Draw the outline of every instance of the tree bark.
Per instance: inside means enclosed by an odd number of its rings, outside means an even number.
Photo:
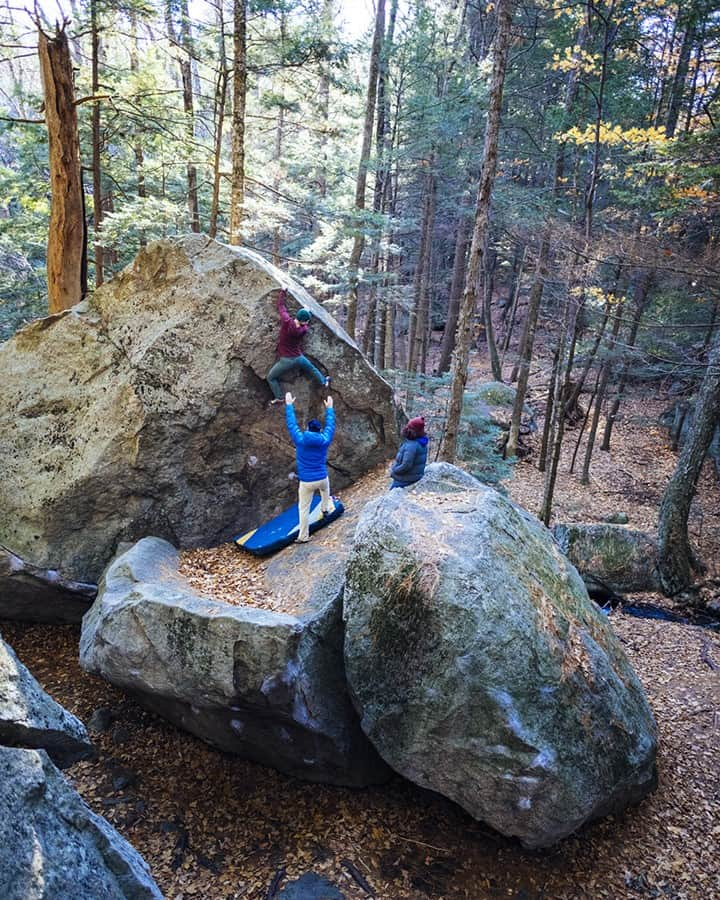
[[[487,247],[482,257],[484,261],[483,272],[483,318],[486,339],[492,374],[495,381],[502,381],[502,371],[495,336],[492,314],[492,301],[494,286],[494,279],[497,256],[495,250],[488,252]]]
[[[191,147],[195,142],[195,125],[192,70],[192,60],[193,46],[188,5],[188,0],[181,0],[181,16],[180,41],[184,54],[180,59],[180,65],[183,88],[183,102],[186,119],[186,134]],[[191,230],[196,233],[200,231],[200,224],[197,170],[194,164],[188,162],[187,167],[188,197],[188,208],[189,222]]]
[[[71,307],[85,296],[87,289],[85,266],[86,226],[85,222],[78,135],[78,126],[73,84],[73,72],[67,37],[64,24],[51,39],[38,27],[38,50],[44,94],[46,124],[48,129],[51,203],[47,257],[48,301],[50,314],[55,313]]]
[[[451,361],[462,293],[469,239],[469,218],[464,207],[460,212],[456,228],[456,239],[451,282],[449,296],[448,314],[443,336],[438,367],[438,375],[449,370]]]
[[[244,199],[245,159],[245,113],[247,82],[246,36],[247,19],[246,12],[246,0],[234,0],[234,36],[232,142],[232,160],[230,214],[230,233],[229,240],[232,245],[242,244],[242,231]]]
[[[545,479],[543,497],[540,510],[538,516],[545,525],[549,526],[552,509],[552,505],[564,434],[565,422],[566,399],[569,394],[569,388],[574,356],[579,330],[579,316],[580,310],[576,309],[567,357],[567,361],[562,366],[562,349],[559,356],[559,365],[553,403],[552,423],[550,432],[549,445],[551,450],[549,467],[545,471]],[[567,332],[564,331],[561,340],[565,341]]]
[[[676,130],[683,98],[685,93],[691,53],[695,38],[697,22],[697,2],[692,2],[689,6],[689,10],[686,14],[685,21],[685,27],[671,90],[665,133],[668,138],[673,138]],[[682,11],[682,4],[678,8]]]
[[[103,213],[102,196],[101,155],[101,146],[102,142],[99,101],[94,101],[92,111],[92,163],[93,185],[93,238],[95,269],[95,288],[99,287],[104,282],[104,260],[101,233]],[[91,0],[90,6],[91,16],[91,89],[94,97],[99,93],[99,64],[100,42],[97,20],[97,0]]]
[[[213,186],[208,233],[211,238],[216,238],[218,224],[221,169],[222,144],[228,81],[229,77],[225,48],[224,21],[223,3],[218,3],[216,11],[217,15],[219,62],[215,94],[215,106],[214,115],[215,127],[213,161]]]
[[[542,239],[538,257],[536,275],[530,295],[528,304],[526,337],[518,368],[518,380],[509,433],[505,451],[507,457],[515,456],[517,451],[522,413],[526,396],[537,322],[540,305],[544,288],[544,283],[549,252],[549,239],[546,234]]]
[[[134,125],[134,134],[133,151],[135,158],[137,191],[138,197],[143,198],[147,197],[144,166],[144,154],[139,135],[139,127]],[[139,70],[137,26],[137,12],[133,9],[129,12],[131,28],[130,57],[130,71],[135,75]],[[141,232],[140,242],[141,246],[145,246],[146,240]]]
[[[451,369],[451,381],[450,398],[446,428],[439,455],[442,460],[453,462],[456,456],[458,434],[468,369],[472,319],[476,300],[476,286],[482,266],[482,256],[487,237],[491,196],[496,171],[503,90],[506,70],[514,5],[514,0],[499,0],[497,7],[497,27],[487,121],[483,153],[483,160],[476,206],[475,219],[464,290],[460,309]]]
[[[643,313],[646,307],[648,295],[654,278],[654,270],[647,270],[637,282],[634,294],[635,311],[628,335],[625,341],[627,350],[634,347]],[[622,367],[616,394],[607,417],[601,448],[602,451],[609,451],[612,432],[620,406],[630,369],[630,364],[627,360]]]
[[[424,226],[420,250],[419,269],[416,287],[415,305],[416,313],[410,341],[408,371],[417,371],[423,357],[423,349],[426,331],[429,321],[431,264],[432,264],[432,237],[435,219],[437,188],[437,179],[432,171],[427,177],[426,212],[424,219]],[[433,158],[431,165],[435,163]]]
[[[358,293],[358,269],[365,241],[364,228],[361,218],[366,206],[367,171],[371,148],[377,92],[381,49],[385,26],[385,0],[377,0],[377,5],[374,34],[371,52],[362,146],[356,184],[355,201],[356,227],[354,241],[349,262],[349,296],[345,329],[354,340],[357,315]]]
[[[668,483],[661,501],[658,518],[659,578],[662,590],[668,596],[674,595],[689,587],[695,560],[690,546],[688,532],[688,518],[697,480],[708,448],[715,430],[720,422],[720,339],[715,345],[710,355],[706,372],[696,401],[694,422],[679,455],[675,470]]]
[[[595,395],[595,405],[590,430],[588,435],[581,479],[583,485],[589,484],[590,476],[590,467],[602,406],[606,392],[612,368],[612,355],[614,351],[621,323],[623,306],[622,301],[615,310],[615,317],[608,346],[608,356],[602,364]]]

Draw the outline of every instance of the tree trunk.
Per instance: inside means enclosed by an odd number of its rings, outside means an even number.
[[[551,439],[549,443],[551,449],[550,464],[545,473],[544,492],[539,517],[545,525],[549,526],[552,508],[552,504],[563,440],[565,424],[566,399],[569,394],[569,388],[576,344],[579,332],[579,309],[576,309],[566,364],[558,369],[558,373],[553,406],[553,419],[551,429]]]
[[[448,371],[450,367],[451,357],[454,347],[454,341],[463,287],[463,282],[465,271],[465,264],[468,248],[469,238],[468,234],[469,226],[469,219],[464,208],[460,212],[456,229],[456,239],[451,283],[449,297],[448,313],[441,346],[438,368],[438,375]],[[463,207],[468,204],[464,202]]]
[[[213,186],[208,233],[211,238],[215,238],[217,234],[221,172],[222,143],[226,101],[229,75],[225,50],[224,20],[223,3],[218,3],[216,11],[217,15],[219,62],[219,67],[216,85],[214,118],[215,126],[213,162]]]
[[[38,51],[44,94],[46,124],[48,128],[51,205],[47,254],[48,302],[50,314],[69,308],[82,299],[87,291],[84,252],[86,244],[84,207],[78,137],[78,127],[73,85],[73,72],[67,36],[63,25],[51,39],[38,27]]]
[[[135,157],[137,191],[138,197],[143,198],[147,197],[144,166],[144,155],[142,145],[139,136],[139,128],[136,123],[134,130],[133,152]],[[134,9],[129,12],[131,26],[130,45],[130,70],[133,74],[137,74],[139,70],[137,24],[137,13]],[[140,242],[141,246],[145,246],[146,240],[141,232]]]
[[[415,307],[417,311],[414,326],[411,330],[411,343],[409,351],[409,359],[408,370],[413,372],[423,368],[422,361],[426,330],[429,324],[430,296],[430,283],[432,263],[432,237],[434,228],[437,190],[437,180],[434,173],[429,173],[427,179],[426,212],[420,252],[419,267],[419,277],[416,292]]]
[[[397,13],[398,0],[391,0],[390,12],[387,31],[384,37],[379,65],[378,83],[376,139],[377,166],[373,198],[373,209],[375,213],[387,213],[390,193],[389,189],[391,158],[394,136],[390,126],[390,106],[388,93],[389,77],[389,59],[392,51]],[[383,266],[380,250],[382,232],[373,253],[371,269],[375,276],[372,305],[368,312],[368,323],[372,321],[373,325],[372,332],[367,326],[368,341],[372,341],[374,365],[382,367],[382,349],[385,343],[385,330],[387,326],[387,304],[384,291],[379,279],[381,267],[387,272],[387,265]],[[384,279],[386,289],[388,280]]]
[[[555,394],[561,360],[561,341],[564,337],[557,343],[554,353],[551,373],[551,377],[548,389],[544,419],[543,431],[538,462],[538,471],[545,472],[553,419]]]
[[[517,387],[507,444],[504,454],[508,457],[516,456],[519,437],[519,433],[528,382],[538,315],[544,287],[544,282],[549,251],[549,240],[546,234],[542,240],[539,252],[535,280],[532,287],[528,304],[526,337],[522,355],[519,361]]]
[[[694,422],[679,455],[675,470],[668,483],[661,501],[658,518],[659,578],[663,592],[670,597],[689,587],[691,581],[691,571],[695,562],[688,538],[688,518],[697,480],[708,448],[716,428],[720,422],[720,340],[710,354],[707,370],[696,401]]]
[[[590,472],[590,467],[602,406],[606,392],[612,368],[612,357],[615,347],[622,317],[623,304],[619,303],[615,311],[615,317],[608,347],[608,356],[602,365],[597,385],[594,410],[585,453],[581,481],[583,485],[589,484]]]
[[[458,433],[468,369],[472,319],[475,306],[478,276],[482,268],[482,257],[488,230],[490,202],[497,164],[498,144],[503,92],[514,4],[514,0],[499,0],[497,7],[497,29],[482,164],[475,215],[475,219],[464,290],[460,309],[451,369],[451,381],[450,398],[446,428],[439,455],[442,460],[453,462],[456,456]]]
[[[183,102],[186,119],[186,134],[192,152],[194,152],[195,126],[192,68],[192,59],[193,47],[188,6],[188,0],[181,0],[181,15],[180,42],[185,55],[180,58],[180,65],[183,88]],[[187,167],[189,224],[192,231],[198,233],[200,229],[197,171],[194,164],[188,162]]]
[[[502,381],[502,371],[496,343],[492,315],[492,302],[495,268],[497,257],[495,251],[488,252],[487,247],[482,257],[484,261],[483,274],[483,320],[492,374],[495,381]]]
[[[101,234],[103,211],[102,201],[101,148],[102,142],[99,101],[94,101],[92,111],[92,162],[93,184],[93,239],[95,266],[95,288],[99,287],[104,282],[104,271],[103,248]],[[97,21],[97,0],[91,0],[90,6],[91,14],[91,90],[93,97],[99,93],[99,64],[100,42]]]
[[[643,313],[647,304],[647,299],[654,276],[653,270],[646,270],[637,283],[634,295],[635,311],[628,336],[625,342],[627,351],[634,347]],[[606,421],[601,450],[609,452],[612,431],[619,409],[630,369],[630,364],[627,360],[622,367],[616,394]]]
[[[505,330],[503,338],[502,346],[501,369],[504,362],[504,358],[509,348],[514,327],[519,297],[522,285],[522,281],[527,255],[527,245],[524,244],[518,270],[514,267],[512,279],[508,296],[507,304],[503,312],[503,323]],[[508,319],[508,309],[511,311]]]
[[[697,2],[689,4],[690,8],[687,13],[685,27],[676,69],[672,85],[665,132],[668,138],[673,138],[676,130],[682,103],[685,91],[691,53],[695,38],[697,19]],[[679,9],[684,11],[683,6],[679,4]]]
[[[229,240],[232,245],[242,244],[242,230],[244,198],[245,158],[245,144],[244,139],[247,78],[246,43],[246,0],[234,0],[234,37],[232,143],[232,160],[230,214],[230,233]]]
[[[381,50],[385,26],[385,0],[377,0],[377,5],[374,34],[371,52],[362,146],[356,184],[355,199],[356,228],[353,246],[349,262],[349,297],[347,309],[346,330],[350,337],[355,338],[358,297],[358,269],[365,241],[362,215],[366,207],[367,168],[370,157],[375,111]]]

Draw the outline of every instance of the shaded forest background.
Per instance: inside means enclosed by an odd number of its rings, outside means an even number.
[[[379,369],[404,387],[407,407],[447,387],[454,351],[457,383],[463,330],[489,354],[495,380],[518,383],[518,399],[505,450],[509,458],[522,449],[520,413],[530,377],[540,369],[546,388],[539,467],[549,475],[541,515],[548,522],[565,425],[572,422],[589,435],[578,468],[587,482],[594,446],[608,450],[627,387],[642,381],[689,399],[702,381],[711,413],[720,378],[712,353],[720,353],[720,121],[720,13],[714,0],[542,0],[534,3],[461,0],[377,0],[363,35],[350,37],[339,0],[227,0],[69,0],[63,11],[47,2],[29,14],[6,0],[0,11],[0,341],[48,308],[47,276],[50,211],[47,93],[40,76],[38,45],[66,52],[78,129],[63,140],[78,153],[87,223],[87,264],[76,300],[113,276],[151,239],[193,230],[256,250],[298,278],[334,313]],[[493,160],[493,108],[497,122],[497,161]],[[535,333],[543,334],[543,354],[534,353]]]

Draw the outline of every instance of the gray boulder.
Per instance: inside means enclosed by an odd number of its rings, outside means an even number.
[[[94,750],[83,723],[57,703],[46,693],[8,645],[0,637],[0,744],[30,748],[44,748],[58,766],[64,767],[93,754]]]
[[[145,538],[112,562],[101,583],[98,598],[83,622],[79,660],[84,668],[131,692],[147,707],[217,747],[309,780],[356,786],[385,781],[390,773],[363,733],[346,689],[343,663],[341,597],[343,570],[336,567],[319,574],[299,616],[221,603],[195,592],[178,574],[178,553],[169,543],[157,538]],[[294,572],[298,585],[304,580],[300,568]]]
[[[606,523],[591,523],[587,524],[558,524],[553,529],[553,535],[564,553],[579,572],[589,590],[610,590],[621,593],[658,590],[656,570],[658,555],[656,542],[649,534],[619,525]]]
[[[445,795],[504,834],[516,836],[529,848],[550,845],[588,821],[637,801],[656,786],[656,727],[642,688],[608,622],[589,599],[581,579],[539,521],[461,470],[444,463],[428,465],[425,477],[410,489],[392,491],[366,506],[357,529],[354,549],[347,564],[344,604],[346,672],[363,728],[386,761],[397,771],[417,784]]]
[[[64,779],[43,751],[0,747],[0,895],[5,900],[68,900],[81,897],[108,900],[162,900],[162,895],[152,878],[146,864],[133,848],[103,819],[92,812]]]
[[[0,543],[32,566],[54,570],[70,581],[94,584],[119,544],[154,533],[181,547],[212,546],[280,511],[295,499],[294,449],[287,436],[282,407],[266,408],[271,395],[265,376],[274,361],[279,322],[275,307],[276,289],[286,285],[291,293],[290,308],[305,304],[315,315],[305,352],[331,374],[339,428],[329,459],[333,490],[340,489],[393,453],[398,443],[396,410],[390,385],[381,378],[331,316],[288,276],[250,251],[228,247],[199,235],[148,245],[129,267],[95,293],[89,304],[31,323],[0,348]],[[321,414],[324,391],[300,376],[291,383],[300,419]]]
[[[79,624],[84,614],[90,607],[97,593],[97,585],[74,582],[64,578],[56,571],[43,569],[29,564],[0,545],[0,617],[13,621],[43,622],[50,624]]]
[[[487,382],[474,387],[470,395],[478,402],[480,410],[490,419],[491,423],[504,430],[509,430],[513,408],[518,390],[514,386],[501,382]],[[532,409],[525,402],[521,422],[521,427],[528,432],[537,430]]]

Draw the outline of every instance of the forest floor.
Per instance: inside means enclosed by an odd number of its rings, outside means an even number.
[[[74,765],[66,772],[89,805],[108,820],[141,852],[168,900],[272,899],[288,882],[310,870],[326,877],[350,900],[372,896],[386,900],[473,898],[673,898],[720,898],[720,862],[716,851],[720,833],[720,633],[695,626],[633,618],[614,611],[609,618],[644,686],[659,727],[659,789],[638,805],[588,826],[548,851],[530,853],[478,823],[449,801],[398,778],[383,787],[355,790],[305,783],[215,750],[146,711],[114,687],[79,669],[78,628],[0,623],[1,633],[52,696],[85,721],[101,706],[112,710],[112,726],[96,736],[98,759]],[[555,498],[554,521],[600,521],[608,512],[626,511],[634,528],[654,530],[659,497],[676,460],[656,419],[665,402],[647,399],[639,390],[618,421],[610,453],[595,453],[588,487],[567,472],[576,432],[571,431]],[[263,566],[230,546],[186,555],[186,570],[202,588],[250,603]],[[705,468],[689,528],[714,577],[720,574],[720,488],[709,467]],[[503,485],[512,499],[536,513],[542,492],[542,476],[535,467],[536,445],[528,457],[516,465],[513,478]],[[349,511],[388,488],[384,466],[341,495]],[[333,526],[316,535],[308,548],[333,542]],[[489,380],[481,361],[475,361],[472,378]],[[278,601],[259,592],[255,603],[272,607]],[[640,599],[661,604],[659,596],[643,595]]]

